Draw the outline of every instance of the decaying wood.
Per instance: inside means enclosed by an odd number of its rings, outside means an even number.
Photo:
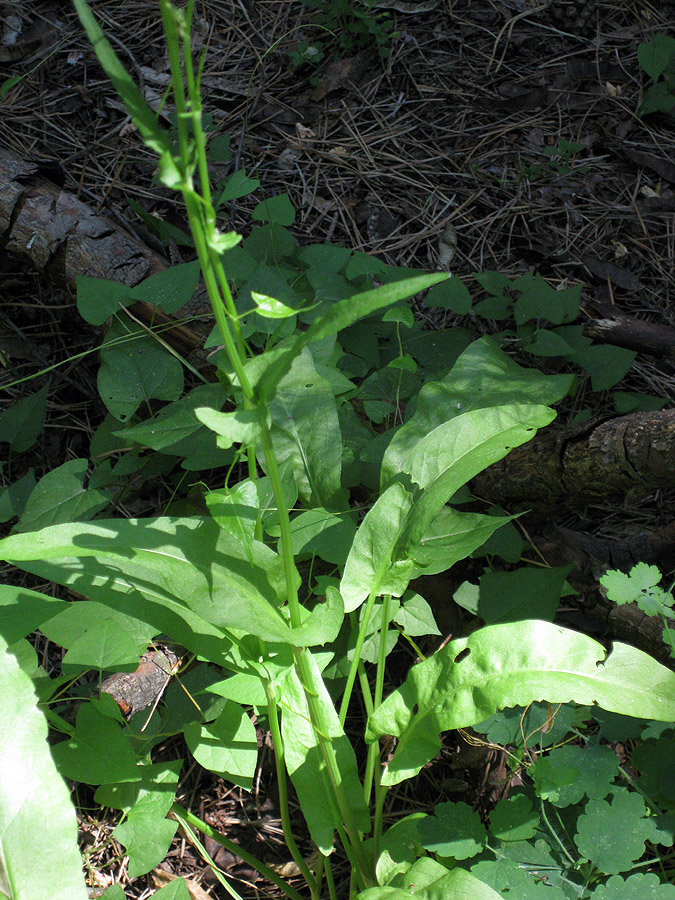
[[[115,673],[104,680],[101,686],[101,691],[110,694],[116,702],[126,718],[131,718],[134,714],[155,704],[160,698],[178,661],[176,654],[164,647],[161,651],[148,651],[141,657],[137,669],[130,673]]]
[[[666,325],[647,322],[632,317],[621,315],[611,315],[590,320],[584,325],[583,332],[586,337],[608,344],[666,359],[671,364],[675,362],[675,328]]]
[[[574,566],[566,580],[579,592],[579,597],[574,599],[574,607],[582,609],[584,618],[591,617],[600,635],[611,634],[614,638],[631,644],[654,656],[665,665],[674,666],[668,647],[662,640],[663,623],[660,618],[645,615],[635,603],[620,606],[610,601],[599,587],[599,578],[610,569],[618,569],[627,573],[639,562],[654,564],[663,570],[672,570],[675,565],[675,522],[671,522],[658,532],[640,532],[625,538],[609,540],[585,533],[550,525],[541,533],[533,537],[537,550],[551,566]]]
[[[168,268],[169,262],[109,219],[98,214],[75,196],[40,176],[36,165],[18,159],[8,152],[0,150],[0,239],[7,251],[28,258],[37,269],[66,284],[73,292],[77,277],[82,275],[111,280],[133,287],[151,275]],[[211,327],[201,322],[192,322],[188,328],[147,303],[139,302],[132,307],[133,312],[143,323],[156,325],[173,322],[173,327],[163,333],[163,337],[184,356],[201,344]],[[204,312],[206,307],[202,292],[195,299],[191,312]]]
[[[550,427],[541,431],[532,441],[511,451],[504,459],[488,468],[471,482],[472,490],[480,497],[503,503],[515,503],[551,509],[557,506],[584,506],[591,502],[614,496],[645,496],[657,490],[675,486],[675,410],[655,412],[643,412],[574,426]]]

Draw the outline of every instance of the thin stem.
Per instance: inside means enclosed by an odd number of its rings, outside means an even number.
[[[174,801],[171,810],[179,821],[184,821],[211,838],[241,859],[278,887],[292,900],[306,900],[302,895],[289,885],[271,869],[250,853],[234,842],[229,840],[198,817]]]
[[[274,750],[281,821],[286,844],[292,856],[312,893],[312,898],[318,898],[318,884],[316,879],[309,869],[296,843],[293,835],[289,812],[285,765],[284,746],[279,725],[276,698],[270,682],[263,682],[267,699],[267,705],[268,717]]]
[[[373,590],[366,601],[365,608],[362,615],[362,620],[355,645],[354,652],[341,702],[339,716],[340,722],[343,727],[345,722],[350,700],[358,670],[358,666],[361,660],[361,656],[363,645],[365,641],[366,632],[371,616],[376,597],[376,591]],[[354,623],[355,615],[352,614],[350,617]]]
[[[241,896],[234,888],[224,876],[193,830],[184,819],[180,823],[191,844],[196,848],[204,860],[211,869],[217,879],[234,900],[242,900]]]
[[[378,655],[374,696],[369,714],[381,704],[382,700],[386,659],[386,650],[391,610],[391,594],[386,594],[383,599],[380,628]],[[374,774],[379,766],[379,758],[380,754],[379,741],[375,741],[369,745],[364,780],[364,793],[367,804],[369,803],[371,790]]]
[[[375,781],[375,808],[373,820],[373,855],[375,860],[378,859],[380,851],[380,841],[383,825],[383,816],[384,804],[388,791],[388,787],[381,784],[381,767],[377,766],[374,773]],[[372,745],[379,749],[379,741]]]
[[[325,857],[325,871],[326,881],[328,888],[330,900],[337,900],[337,894],[329,857]]]

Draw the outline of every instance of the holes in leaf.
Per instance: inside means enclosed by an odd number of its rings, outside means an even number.
[[[419,704],[415,703],[412,709],[412,713],[411,713],[413,717],[417,715],[419,711]]]
[[[471,648],[467,647],[460,651],[454,659],[454,663],[456,664],[468,657],[471,652]]]

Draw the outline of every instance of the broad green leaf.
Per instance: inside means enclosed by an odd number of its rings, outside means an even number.
[[[603,873],[611,875],[630,870],[645,852],[645,843],[652,835],[650,823],[646,817],[647,811],[644,798],[636,792],[629,792],[625,789],[615,788],[611,803],[604,800],[591,800],[586,804],[584,813],[577,819],[577,833],[574,840],[579,852]],[[629,821],[630,827],[625,826]]]
[[[308,646],[323,645],[336,639],[344,618],[344,606],[342,598],[338,590],[334,586],[329,586],[326,591],[325,599],[317,604],[301,626],[291,629],[290,643],[295,646]]]
[[[121,97],[145,144],[163,158],[165,168],[171,166],[171,145],[168,135],[157,125],[157,117],[143,97],[139,89],[128,74],[98,25],[85,0],[73,0],[78,15],[101,65],[110,79],[117,94]],[[175,177],[179,176],[174,165]]]
[[[0,491],[0,523],[4,523],[15,517],[20,517],[24,510],[29,497],[36,485],[36,480],[34,475],[34,471],[31,467],[26,474],[12,484]]]
[[[540,755],[529,770],[538,796],[550,802],[556,807],[563,808],[578,803],[586,796],[592,799],[604,799],[612,788],[612,783],[619,772],[619,762],[614,752],[607,745],[593,746],[583,748],[569,745],[556,748],[546,755]]]
[[[603,885],[597,886],[592,895],[592,900],[675,900],[675,885],[660,881],[657,875],[653,873],[635,873],[625,879],[619,875],[613,875]]]
[[[358,900],[410,900],[415,897],[424,900],[502,900],[499,894],[469,872],[459,868],[449,869],[430,857],[422,857],[408,871],[395,877],[392,885],[370,888],[358,894]]]
[[[106,341],[100,348],[101,365],[98,375],[98,389],[105,406],[120,421],[127,421],[143,402],[148,403],[151,399],[176,400],[182,393],[184,380],[181,362],[138,326],[123,324],[115,320],[108,332]]]
[[[661,81],[652,85],[646,90],[642,101],[638,109],[637,114],[642,116],[657,112],[672,114],[675,109],[675,94],[672,89],[670,83],[665,81]]]
[[[514,794],[499,801],[490,815],[490,832],[498,839],[504,841],[517,841],[530,840],[536,833],[540,818],[537,812],[533,809],[531,799],[524,794]]]
[[[352,612],[362,604],[372,591],[401,596],[415,572],[415,563],[411,560],[398,560],[396,550],[406,527],[413,504],[413,497],[400,483],[394,483],[380,496],[359,527],[346,563],[340,587],[346,612]]]
[[[191,298],[197,286],[200,274],[200,265],[198,261],[175,265],[151,275],[131,290],[131,298],[135,301],[142,301],[159,307],[166,313],[173,313],[185,305]]]
[[[585,370],[591,377],[591,384],[594,391],[600,391],[609,389],[622,380],[630,370],[637,354],[633,351],[608,345],[594,345],[576,351],[570,358]]]
[[[272,196],[262,201],[256,206],[251,214],[251,218],[255,221],[264,221],[283,226],[291,226],[295,220],[295,211],[289,199],[288,195],[284,193],[276,196]]]
[[[15,530],[23,532],[35,530],[65,522],[80,521],[87,521],[110,503],[109,495],[96,489],[83,487],[88,465],[88,459],[74,459],[59,466],[43,476],[32,491]]]
[[[82,862],[77,846],[77,823],[67,787],[55,769],[47,740],[48,731],[46,720],[38,708],[31,680],[20,668],[13,654],[8,651],[6,642],[0,636],[0,682],[2,686],[2,703],[0,707],[0,892],[14,900],[33,900],[37,897],[53,900],[86,900],[87,894],[82,873]],[[39,863],[36,865],[35,838],[38,833],[40,837]]]
[[[222,449],[227,449],[235,444],[254,445],[259,438],[262,426],[260,409],[243,409],[230,412],[221,412],[207,407],[199,407],[194,410],[196,419],[212,431],[216,433],[218,446]]]
[[[94,668],[111,670],[132,666],[135,670],[139,657],[146,651],[149,641],[158,634],[155,628],[96,602],[82,601],[75,603],[69,603],[65,609],[41,625],[41,630],[45,636],[67,650],[62,662],[64,673],[76,668],[85,669]]]
[[[295,556],[317,556],[326,561],[342,566],[346,561],[356,533],[356,528],[351,514],[336,514],[319,507],[302,512],[291,520],[291,536]]]
[[[513,308],[513,313],[516,324],[519,328],[528,321],[540,319],[558,325],[573,321],[578,315],[581,296],[581,286],[557,290],[546,282],[541,275],[536,274],[515,302]]]
[[[102,900],[126,900],[126,895],[121,887],[113,884],[104,890],[101,896]],[[189,900],[189,894],[185,894],[185,900]],[[154,892],[157,894],[160,892]]]
[[[435,273],[388,284],[335,303],[326,314],[317,319],[306,331],[297,336],[293,344],[265,370],[257,385],[257,394],[263,402],[270,398],[276,386],[290,368],[294,360],[310,343],[335,334],[375,311],[412,296],[448,278],[447,273]]]
[[[417,822],[427,814],[421,812],[416,812],[397,820],[394,824],[385,831],[380,840],[380,855],[376,862],[376,877],[379,884],[384,885],[388,884],[395,875],[406,872],[422,854],[422,849],[417,831]]]
[[[186,742],[196,760],[207,769],[217,774],[230,782],[248,790],[252,788],[258,756],[258,751],[255,727],[246,712],[236,703],[228,700],[221,715],[213,722],[207,725],[201,725],[195,722],[185,726],[184,731]]]
[[[175,798],[175,790],[183,763],[182,758],[160,763],[136,766],[140,780],[133,782],[110,783],[100,785],[95,792],[94,799],[99,804],[128,812],[139,802],[152,804],[162,816],[168,812]]]
[[[217,200],[215,205],[219,206],[228,201],[241,198],[248,195],[258,188],[260,183],[258,179],[247,177],[246,169],[239,169],[230,176]]]
[[[32,633],[36,629],[40,627],[61,611],[67,609],[69,605],[66,601],[53,598],[27,588],[2,584],[0,588],[0,636],[10,645]]]
[[[163,407],[155,416],[140,423],[120,429],[119,422],[113,422],[116,429],[114,434],[125,439],[171,455],[188,456],[194,452],[195,442],[200,439],[200,432],[209,437],[213,453],[219,453],[215,440],[195,416],[195,409],[207,406],[212,410],[218,410],[224,404],[226,397],[225,391],[220,384],[199,385],[183,397]],[[117,446],[121,443],[118,439]]]
[[[472,299],[469,291],[459,277],[455,276],[432,288],[428,293],[425,299],[425,306],[430,307],[438,307],[450,310],[458,315],[466,315],[471,309]]]
[[[254,291],[251,291],[251,297],[255,304],[257,313],[265,318],[276,319],[285,319],[296,315],[298,311],[297,309],[290,307],[278,300],[265,294]]]
[[[5,442],[9,443],[14,452],[19,453],[29,450],[36,441],[44,426],[46,403],[50,385],[48,381],[40,390],[20,399],[0,413],[0,443]]]
[[[153,894],[159,900],[192,900],[193,895],[191,895],[186,882],[183,878],[177,878]]]
[[[421,595],[411,591],[406,591],[402,598],[400,608],[393,617],[393,621],[401,627],[406,635],[413,637],[424,635],[440,635],[433,612],[427,601]]]
[[[501,526],[511,521],[511,517],[487,516],[482,514],[461,512],[449,506],[444,506],[433,519],[424,534],[420,542],[407,548],[407,553],[420,569],[419,575],[434,575],[448,570],[458,561],[465,558],[484,544],[487,539]]]
[[[479,814],[464,802],[444,802],[436,805],[433,815],[426,816],[417,823],[418,838],[421,845],[430,852],[460,860],[472,857],[481,852],[487,842],[487,834]]]
[[[30,572],[40,572],[58,583],[73,584],[79,592],[148,623],[166,633],[215,662],[219,660],[226,648],[213,647],[212,637],[219,633],[206,627],[208,623],[220,629],[234,629],[272,641],[302,646],[329,641],[339,605],[336,599],[319,606],[299,628],[291,629],[277,609],[286,590],[282,561],[271,549],[256,541],[250,551],[207,517],[136,520],[101,520],[84,527],[78,524],[59,526],[28,535],[13,535],[0,542],[0,555]]]
[[[549,424],[557,414],[548,407],[530,404],[523,404],[469,411],[438,426],[419,441],[412,452],[408,470],[413,481],[422,488],[421,496],[415,502],[407,528],[407,542],[410,547],[421,541],[436,515],[457,490],[485,468],[507,455],[509,451],[531,439],[539,428]]]
[[[255,483],[248,479],[229,489],[222,489],[209,492],[205,497],[206,504],[212,517],[220,527],[230,532],[248,551],[252,550],[255,533],[255,528],[259,513],[258,506],[258,495]]]
[[[178,822],[157,816],[153,810],[143,807],[132,810],[127,819],[114,829],[113,837],[125,846],[129,858],[128,873],[130,878],[135,878],[148,873],[164,860],[178,828]]]
[[[414,414],[394,435],[384,456],[381,474],[381,488],[385,488],[403,472],[410,472],[409,463],[413,449],[422,439],[441,424],[468,411],[507,404],[538,404],[549,405],[560,400],[569,392],[574,380],[574,376],[564,375],[547,376],[535,370],[522,368],[508,358],[491,338],[482,338],[472,344],[462,353],[449,374],[439,381],[426,383],[418,396]]]
[[[124,783],[118,786],[103,785],[96,793],[97,802],[128,810],[129,816],[113,830],[113,836],[126,847],[129,858],[129,877],[137,877],[150,871],[165,858],[178,826],[177,822],[168,821],[165,817],[175,798],[175,793],[183,760],[176,760],[168,763],[139,767],[142,780],[136,783]],[[107,788],[120,787],[124,793],[135,798],[130,805],[118,806],[119,800]],[[102,798],[114,801],[106,804]]]
[[[139,781],[141,777],[132,748],[116,722],[96,709],[93,703],[85,702],[80,707],[77,713],[75,730],[70,738],[53,745],[52,753],[56,766],[64,777],[94,785],[117,782],[130,782]]]
[[[439,751],[439,732],[481,723],[499,709],[544,700],[553,703],[596,704],[613,712],[665,721],[675,721],[675,674],[644,653],[627,645],[615,643],[609,655],[600,644],[584,635],[542,621],[526,621],[486,627],[466,638],[453,641],[430,658],[413,667],[402,687],[392,692],[369,718],[366,734],[367,742],[389,733],[400,741],[383,777],[383,783],[390,785],[411,777]]]
[[[275,394],[268,404],[272,424],[271,433],[276,458],[280,464],[291,458],[299,496],[304,503],[312,507],[334,508],[340,504],[340,483],[342,442],[335,398],[330,384],[317,373],[310,351],[305,349],[292,363],[290,370],[279,383]]]
[[[648,42],[639,44],[637,54],[640,65],[653,81],[657,81],[660,76],[671,66],[675,65],[675,38],[669,35],[658,33]]]
[[[280,685],[282,720],[282,733],[287,767],[313,840],[323,855],[329,855],[333,850],[335,828],[344,823],[336,820],[331,799],[332,794],[321,753],[317,731],[329,739],[336,757],[342,780],[341,785],[342,796],[352,815],[354,823],[360,831],[367,832],[370,828],[370,815],[363,796],[363,788],[360,782],[354,751],[340,724],[333,702],[325,687],[314,658],[306,652],[313,681],[308,687],[316,696],[320,720],[312,727],[305,693],[294,669]]]
[[[485,859],[471,866],[472,873],[498,892],[496,896],[513,898],[519,900],[568,900],[579,897],[579,887],[575,884],[570,886],[569,879],[563,876],[566,885],[572,887],[573,894],[563,891],[560,886],[560,863],[549,853],[532,854],[533,844],[523,842],[514,842],[500,846],[498,859],[494,860]],[[542,871],[546,871],[545,882],[539,877]],[[536,844],[546,846],[543,841],[539,840]],[[513,853],[508,855],[509,848],[513,848]]]
[[[133,302],[129,286],[118,282],[81,275],[76,277],[77,297],[77,305],[78,311],[84,320],[95,326],[101,326],[112,316],[122,308]]]

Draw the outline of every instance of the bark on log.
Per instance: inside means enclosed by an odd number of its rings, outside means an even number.
[[[75,196],[40,176],[36,165],[18,159],[8,152],[0,150],[0,240],[8,252],[27,257],[39,271],[46,271],[57,280],[63,282],[74,292],[76,278],[81,275],[112,280],[132,287],[151,275],[168,268],[169,263],[110,219],[99,215]],[[187,327],[148,304],[141,302],[130,308],[143,323],[156,325],[174,323],[163,336],[181,354],[188,355],[199,346],[210,330],[210,326],[202,322],[193,322]],[[210,311],[210,304],[199,288],[189,310],[191,315]]]
[[[644,412],[573,426],[554,427],[542,430],[532,441],[511,451],[504,459],[488,468],[471,482],[472,490],[477,496],[501,503],[517,503],[524,506],[544,507],[549,510],[557,506],[584,506],[591,502],[631,493],[635,498],[647,495],[657,490],[675,486],[675,410],[655,412]]]
[[[585,336],[604,343],[666,359],[670,364],[675,363],[675,329],[666,325],[647,322],[624,315],[612,315],[607,317],[592,319],[584,325],[583,332]]]

